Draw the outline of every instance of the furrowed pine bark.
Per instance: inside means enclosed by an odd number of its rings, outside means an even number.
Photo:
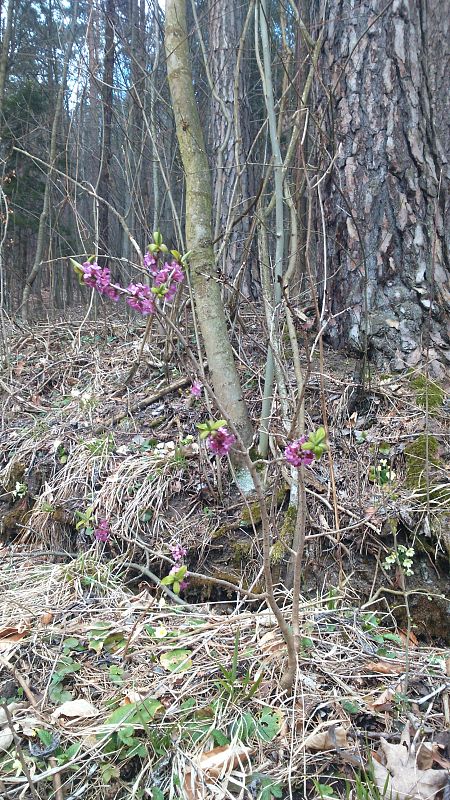
[[[450,362],[450,299],[449,226],[444,223],[445,196],[449,189],[434,127],[427,60],[427,3],[420,0],[364,0],[356,6],[352,0],[314,0],[315,24],[324,23],[324,41],[318,69],[324,86],[332,88],[330,101],[319,88],[322,109],[327,109],[326,129],[336,156],[332,174],[323,184],[328,243],[328,269],[327,300],[329,312],[337,313],[350,306],[349,312],[336,318],[327,330],[337,348],[348,344],[364,352],[366,339],[369,356],[379,365],[397,371],[429,361],[432,376],[444,378]],[[329,160],[329,145],[323,165]]]
[[[212,224],[212,193],[209,169],[204,140],[194,93],[186,20],[186,0],[167,0],[166,7],[165,40],[168,79],[178,140],[186,180],[186,243],[189,253],[190,273],[197,314],[204,344],[213,387],[216,395],[220,398],[228,420],[232,421],[247,448],[252,444],[253,432],[247,408],[244,400],[229,338],[214,258]]]

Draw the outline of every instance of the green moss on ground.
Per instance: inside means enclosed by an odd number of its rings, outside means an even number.
[[[417,374],[410,378],[411,385],[416,390],[416,401],[419,406],[426,408],[428,402],[428,409],[430,413],[437,409],[442,407],[445,396],[443,389],[437,384],[422,374]]]

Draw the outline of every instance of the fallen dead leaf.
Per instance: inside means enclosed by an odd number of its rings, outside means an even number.
[[[45,612],[40,616],[40,621],[42,625],[50,625],[54,618],[54,615],[50,612]]]
[[[13,736],[9,729],[5,727],[5,729],[0,730],[0,752],[7,751],[13,742]]]
[[[51,718],[55,720],[62,716],[70,718],[78,718],[85,719],[97,716],[99,713],[98,709],[86,700],[81,698],[73,701],[67,701],[60,706],[51,714]]]
[[[391,800],[431,800],[446,786],[448,774],[446,770],[420,769],[415,754],[411,752],[409,729],[405,730],[400,744],[391,744],[384,739],[380,740],[381,750],[387,765],[379,763],[378,760],[373,759],[373,771],[375,782],[380,792]]]
[[[378,662],[370,661],[364,666],[368,671],[377,673],[378,674],[398,674],[404,671],[404,665],[402,665],[397,662],[377,661]]]
[[[18,627],[8,626],[1,630],[0,631],[0,650],[4,651],[13,646],[17,642],[26,637],[29,633],[29,629]]]
[[[392,702],[396,695],[404,692],[404,683],[401,681],[393,687],[389,687],[382,692],[375,700],[368,701],[367,704],[371,709],[377,712],[388,711],[392,708]]]
[[[409,647],[411,648],[420,646],[418,640],[414,633],[411,630],[409,633]],[[398,633],[403,645],[406,646],[408,639],[408,634],[406,630],[399,630]]]
[[[345,749],[349,747],[347,739],[347,730],[340,724],[334,723],[329,726],[327,730],[316,731],[307,736],[303,743],[304,748],[315,752],[341,749]]]
[[[234,769],[241,768],[251,768],[250,756],[252,749],[248,747],[235,745],[225,745],[208,751],[193,759],[193,768],[186,773],[184,783],[184,794],[187,800],[209,800],[219,788],[221,797],[227,796],[226,789],[227,778]],[[222,780],[221,787],[214,786],[217,780]]]

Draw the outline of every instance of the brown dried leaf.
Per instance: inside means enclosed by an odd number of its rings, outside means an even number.
[[[315,752],[341,749],[345,749],[349,747],[347,739],[347,730],[341,725],[334,723],[327,730],[317,731],[307,736],[303,743],[304,748]]]
[[[9,626],[0,630],[0,650],[2,651],[6,650],[11,647],[17,642],[26,637],[29,633],[29,629],[18,627]]]
[[[377,661],[378,662],[370,661],[364,666],[368,671],[373,672],[380,674],[398,674],[404,671],[404,665],[402,665],[397,662]]]
[[[389,743],[381,738],[381,747],[386,757],[387,765],[383,765],[373,760],[373,772],[376,785],[382,794],[392,800],[432,800],[444,787],[447,781],[447,771],[430,769],[420,770],[417,765],[415,757],[409,752],[409,748],[403,744],[395,745]]]
[[[224,777],[238,767],[251,767],[250,758],[251,748],[240,746],[225,745],[204,753],[199,757],[193,760],[196,769],[190,770],[186,773],[184,781],[184,796],[189,800],[208,800],[214,795],[212,783]]]

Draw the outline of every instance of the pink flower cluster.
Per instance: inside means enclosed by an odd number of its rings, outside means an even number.
[[[207,440],[210,450],[217,455],[223,456],[227,455],[237,438],[231,433],[230,433],[226,427],[221,427],[209,435]]]
[[[306,449],[302,449],[302,445],[307,441],[307,437],[304,435],[293,442],[286,447],[284,454],[286,461],[294,467],[309,466],[314,462],[314,455],[312,451]]]
[[[201,396],[203,387],[202,383],[197,379],[195,379],[192,384],[190,389],[190,393],[193,397],[198,398]]]
[[[111,284],[111,277],[109,268],[106,267],[102,268],[95,262],[85,262],[82,264],[83,274],[83,281],[88,286],[96,289],[100,294],[104,295],[115,302],[119,301],[119,288],[121,288]]]
[[[160,268],[158,262],[158,258],[149,252],[144,255],[144,265],[149,271],[153,279],[154,284],[153,288],[140,283],[130,283],[126,289],[118,285],[111,283],[111,275],[108,267],[101,267],[95,262],[91,263],[87,261],[81,265],[83,284],[95,289],[101,294],[116,302],[119,300],[121,294],[128,296],[126,302],[130,307],[144,315],[154,314],[156,297],[161,297],[168,302],[172,302],[179,286],[184,281],[185,275],[180,264],[175,260],[171,263],[167,262]]]
[[[171,553],[173,559],[176,563],[171,569],[169,574],[173,575],[176,574],[182,565],[182,562],[187,553],[186,549],[182,547],[179,543],[178,543],[170,547]],[[187,579],[182,579],[180,582],[180,590],[184,590],[188,587],[189,583]]]
[[[127,288],[128,296],[126,302],[130,307],[144,315],[146,315],[154,313],[155,307],[155,298],[150,287],[140,283],[131,283]]]
[[[171,263],[165,262],[160,270],[157,264],[149,266],[149,270],[153,277],[155,286],[160,288],[167,302],[172,302],[178,289],[178,285],[183,282],[185,275],[178,262],[174,261]]]
[[[187,553],[186,549],[182,547],[179,543],[175,544],[170,547],[172,557],[175,562],[180,563],[182,562]]]
[[[109,540],[111,533],[110,527],[107,519],[103,518],[104,519],[100,519],[97,527],[94,531],[94,536],[96,540],[100,542],[105,543]]]

